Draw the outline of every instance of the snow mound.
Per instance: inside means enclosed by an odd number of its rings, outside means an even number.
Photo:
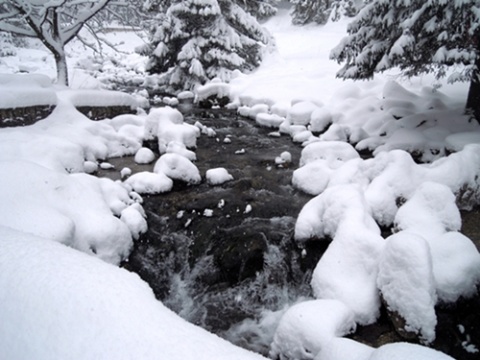
[[[453,358],[443,353],[424,346],[413,344],[400,342],[402,343],[395,343],[384,345],[375,350],[368,359],[371,360],[404,360],[408,359],[429,360],[454,360]]]
[[[326,142],[319,141],[308,144],[302,151],[300,161],[300,168],[294,171],[292,178],[292,184],[297,188],[311,195],[317,195],[321,193],[328,187],[331,180],[334,175],[336,184],[348,182],[343,174],[351,171],[349,161],[359,159],[358,153],[350,144],[336,141]],[[349,166],[344,169],[339,170],[346,165]]]
[[[208,184],[211,185],[220,185],[226,182],[233,180],[233,176],[230,174],[228,172],[225,168],[216,168],[214,169],[210,169],[206,171],[206,179]]]
[[[321,160],[325,160],[329,163],[334,164],[337,162],[344,162],[352,159],[359,158],[359,154],[353,147],[353,146],[347,143],[339,141],[332,141],[326,142],[318,141],[320,142],[315,142],[308,145],[302,150],[300,162],[300,166],[303,166],[313,161],[321,159]]]
[[[302,125],[306,126],[310,123],[310,119],[312,114],[318,107],[317,105],[309,101],[302,101],[293,105],[288,111],[287,116],[287,120],[289,120],[291,124],[296,125]]]
[[[404,332],[418,334],[421,340],[426,343],[431,343],[435,338],[435,328],[437,321],[434,307],[437,301],[430,251],[428,244],[422,237],[406,232],[400,232],[387,238],[385,247],[380,258],[377,283],[380,291],[389,311],[396,313],[405,321]]]
[[[140,148],[136,153],[134,159],[135,163],[140,164],[148,164],[154,161],[155,157],[155,155],[152,150],[151,150],[147,148]]]
[[[166,358],[174,360],[210,360],[221,359],[244,360],[265,359],[258,355],[239,348],[185,321],[166,308],[156,300],[152,291],[137,275],[56,243],[24,233],[0,225],[0,236],[2,247],[0,254],[0,300],[2,304],[0,308],[0,346],[4,359],[82,359],[153,359]]]
[[[369,346],[365,345],[353,340],[346,338],[335,338],[330,341],[324,346],[322,348],[315,358],[315,360],[369,360],[371,355],[375,350],[375,349]]]
[[[272,358],[291,359],[313,359],[320,351],[325,346],[335,337],[340,337],[355,331],[356,327],[353,314],[342,302],[334,300],[312,300],[297,304],[288,309],[282,317],[275,333],[269,356]]]
[[[148,140],[158,138],[160,153],[165,153],[167,144],[172,141],[184,144],[188,148],[196,148],[196,140],[200,135],[200,130],[194,126],[183,122],[183,115],[177,110],[170,107],[164,107],[162,108],[152,109],[145,120],[145,139]]]
[[[140,194],[157,194],[161,193],[168,192],[172,189],[173,185],[173,181],[162,172],[157,173],[145,172],[147,171],[137,173],[129,177],[125,182],[125,184],[129,185],[134,191]]]
[[[396,214],[394,222],[396,230],[406,230],[417,233],[427,239],[437,236],[449,231],[460,231],[461,227],[461,219],[460,212],[456,204],[456,199],[450,188],[442,184],[427,181],[421,184],[409,199],[399,209]]]
[[[472,241],[461,233],[455,232],[448,232],[440,236],[429,241],[432,257],[436,291],[439,299],[444,302],[455,302],[462,296],[467,298],[473,295],[477,292],[477,287],[480,283],[480,254]]]
[[[185,157],[177,154],[168,153],[161,156],[157,161],[154,167],[154,172],[158,174],[158,173],[162,173],[174,180],[177,180],[185,182],[189,184],[199,184],[201,181],[201,177],[198,168],[189,160]]]
[[[379,229],[371,215],[361,189],[355,185],[341,185],[328,188],[325,192],[309,201],[303,208],[299,214],[295,228],[295,239],[300,242],[313,238],[331,237],[333,240],[318,263],[312,275],[311,285],[316,298],[327,299],[336,299],[345,303],[355,314],[355,320],[361,324],[369,324],[374,322],[379,315],[380,303],[376,283],[378,260],[383,244]]]

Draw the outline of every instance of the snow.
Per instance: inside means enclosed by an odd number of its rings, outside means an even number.
[[[48,106],[57,104],[57,97],[50,80],[47,76],[36,74],[15,75],[11,74],[0,74],[0,109],[5,109],[21,107],[44,105]]]
[[[124,182],[132,188],[132,190],[140,194],[157,194],[170,191],[173,186],[173,180],[166,176],[163,172],[155,173],[144,171],[132,175]]]
[[[377,283],[380,291],[388,309],[399,314],[405,321],[405,331],[419,334],[422,341],[430,344],[435,338],[435,327],[437,323],[435,312],[436,296],[432,264],[428,243],[422,238],[417,235],[402,231],[387,238],[384,249],[380,258]]]
[[[274,338],[269,355],[271,358],[292,359],[313,359],[320,350],[334,338],[346,335],[354,331],[356,327],[353,314],[342,302],[334,300],[312,300],[296,304],[289,308],[282,317],[275,333]]]
[[[156,359],[164,357],[170,359],[263,359],[259,356],[234,346],[203,330],[186,322],[158,302],[149,286],[134,274],[48,240],[0,226],[2,249],[0,253],[0,300],[2,304],[0,308],[0,345],[3,357],[10,359],[98,359],[105,358],[126,359],[140,358],[145,359]]]
[[[224,168],[216,168],[214,169],[210,169],[206,171],[206,179],[208,184],[211,185],[220,185],[226,182],[233,180],[233,176],[229,174],[227,170]]]
[[[213,95],[230,98],[230,107],[259,124],[276,130],[270,136],[286,134],[304,147],[291,181],[296,188],[314,196],[299,213],[293,238],[302,249],[306,240],[330,242],[312,275],[311,286],[316,299],[293,306],[280,321],[272,346],[273,356],[324,360],[361,359],[451,359],[446,355],[418,345],[396,343],[375,349],[343,337],[358,325],[374,323],[380,314],[381,293],[389,308],[405,317],[407,330],[417,332],[426,343],[435,338],[435,305],[474,295],[480,282],[480,255],[472,241],[461,233],[460,209],[471,209],[480,202],[480,126],[462,113],[467,92],[466,84],[447,84],[438,89],[432,75],[403,79],[395,68],[367,82],[342,81],[333,77],[340,67],[328,59],[330,51],[345,34],[346,20],[321,26],[292,27],[285,8],[264,24],[275,36],[278,50],[267,53],[261,67],[248,76],[235,72],[230,84],[215,80],[166,103],[197,97],[199,101]],[[128,65],[128,70],[114,65],[116,61],[104,60],[104,73],[94,79],[87,74],[96,66],[88,52],[73,43],[70,54],[72,88],[84,87],[80,92],[51,86],[53,58],[40,49],[18,49],[16,55],[1,57],[0,72],[31,71],[39,74],[19,75],[0,75],[0,108],[40,105],[57,105],[52,115],[32,126],[0,130],[0,239],[0,288],[9,290],[0,293],[0,345],[6,358],[87,358],[258,359],[262,357],[241,350],[181,320],[156,301],[149,287],[136,276],[97,259],[117,264],[127,257],[134,241],[147,229],[140,194],[156,194],[171,191],[174,181],[183,181],[193,185],[202,182],[194,151],[198,136],[216,136],[215,130],[199,124],[188,125],[180,112],[170,106],[92,123],[72,106],[122,105],[134,108],[145,104],[144,98],[99,90],[110,77],[137,78],[139,86],[156,80],[141,74],[140,58],[121,55],[115,60]],[[133,173],[122,182],[90,177],[112,157],[134,155],[137,163],[153,162],[152,152],[142,146],[143,140],[158,140],[160,156],[153,172]],[[220,184],[233,178],[225,168],[209,169],[205,175],[207,183]],[[292,161],[291,154],[283,152],[274,160],[278,166]],[[396,233],[387,239],[381,238],[379,225],[393,228]],[[373,158],[361,159],[359,151],[372,152]],[[231,151],[248,157],[248,148]],[[475,350],[479,345],[467,342],[464,349]],[[214,216],[214,209],[204,209],[203,216]],[[248,203],[242,213],[253,212]]]
[[[198,169],[190,160],[183,156],[178,154],[169,153],[161,156],[157,161],[154,167],[154,172],[158,174],[164,174],[173,180],[179,180],[185,182],[189,184],[197,184],[201,182],[201,177]]]
[[[149,148],[142,147],[137,151],[135,155],[134,160],[137,164],[148,164],[154,161],[155,159],[155,155],[152,150],[148,149]]]

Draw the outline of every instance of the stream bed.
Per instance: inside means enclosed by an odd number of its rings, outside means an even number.
[[[302,148],[287,136],[279,136],[270,129],[258,127],[253,121],[239,117],[234,111],[190,109],[184,116],[186,122],[193,124],[198,121],[203,125],[215,130],[215,136],[202,135],[197,141],[196,164],[204,178],[207,169],[224,167],[235,179],[220,186],[209,186],[204,179],[200,185],[190,186],[176,182],[172,192],[154,196],[143,196],[149,231],[137,241],[129,258],[122,266],[137,273],[149,283],[158,299],[185,319],[225,338],[233,343],[267,356],[276,326],[286,308],[295,303],[312,297],[309,283],[313,269],[327,247],[329,242],[307,242],[304,248],[299,248],[292,238],[297,214],[311,197],[293,188],[291,184],[292,172],[297,168]],[[480,301],[478,296],[472,299],[459,301],[456,305],[437,309],[437,339],[431,346],[459,359],[478,359],[479,354],[465,352],[466,334],[474,338],[480,338]],[[383,311],[377,324],[358,328],[351,338],[375,347],[394,341],[401,341]],[[479,246],[480,238],[479,212],[463,212],[464,232]],[[135,171],[151,170],[154,165],[135,165],[131,158],[111,159],[117,170],[125,166]],[[291,154],[292,162],[279,165],[274,160],[285,150]],[[118,177],[118,171],[102,171],[99,176]]]

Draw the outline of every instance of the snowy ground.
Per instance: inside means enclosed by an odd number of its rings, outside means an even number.
[[[293,185],[314,196],[298,216],[294,237],[299,244],[310,238],[332,238],[332,243],[318,264],[311,284],[317,300],[296,305],[283,316],[272,343],[272,357],[311,359],[390,359],[394,358],[447,359],[446,355],[416,345],[394,344],[374,349],[342,337],[360,325],[374,323],[379,316],[380,292],[390,308],[405,317],[407,330],[418,334],[426,345],[435,338],[435,304],[474,294],[480,279],[480,255],[471,240],[460,234],[459,207],[468,209],[480,202],[480,126],[463,115],[467,84],[446,85],[434,92],[432,76],[403,80],[393,71],[368,82],[344,82],[333,77],[339,66],[328,60],[328,53],[344,34],[346,22],[300,28],[292,27],[284,11],[266,24],[276,38],[278,51],[268,55],[263,65],[253,75],[240,75],[229,85],[215,83],[199,90],[199,95],[216,91],[227,92],[241,113],[305,146],[299,166],[292,179]],[[6,359],[167,358],[171,359],[226,358],[260,358],[184,322],[154,299],[150,289],[136,276],[107,263],[119,264],[146,226],[139,193],[157,193],[171,190],[173,179],[195,184],[206,179],[195,166],[195,153],[186,148],[195,146],[197,136],[208,136],[212,129],[186,124],[179,113],[169,108],[92,123],[72,107],[72,99],[93,101],[91,91],[76,94],[47,85],[44,78],[36,77],[28,85],[29,90],[41,89],[47,100],[56,94],[57,107],[50,117],[30,127],[0,129],[0,232],[4,250],[0,254],[0,346]],[[155,164],[154,171],[135,174],[122,183],[87,175],[98,167],[109,168],[108,157],[136,154],[136,162],[143,163],[153,160],[141,141],[158,137],[162,158]],[[42,49],[22,49],[15,56],[0,59],[0,73],[26,71],[53,76],[52,58]],[[71,71],[73,87],[100,88],[99,82],[80,71]],[[122,58],[129,66],[127,73],[141,81],[142,59],[134,54]],[[85,51],[73,45],[69,64],[83,63],[83,68],[93,68],[96,62],[84,57]],[[217,169],[206,176],[208,181],[217,183],[228,180],[228,170]],[[380,235],[379,225],[394,228],[397,233],[385,240]],[[129,51],[142,40],[129,36],[124,46]],[[8,77],[2,76],[0,91],[9,92]],[[364,161],[358,151],[372,151],[375,157]],[[478,352],[479,343],[464,344],[468,351]],[[110,99],[106,93],[97,93],[96,101]],[[123,95],[116,94],[116,101],[127,101]],[[411,154],[426,164],[414,163]],[[30,98],[16,98],[17,105]]]

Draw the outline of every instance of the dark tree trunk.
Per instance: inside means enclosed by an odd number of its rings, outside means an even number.
[[[466,106],[466,112],[474,116],[480,124],[480,52],[476,59],[469,90],[468,95]]]

